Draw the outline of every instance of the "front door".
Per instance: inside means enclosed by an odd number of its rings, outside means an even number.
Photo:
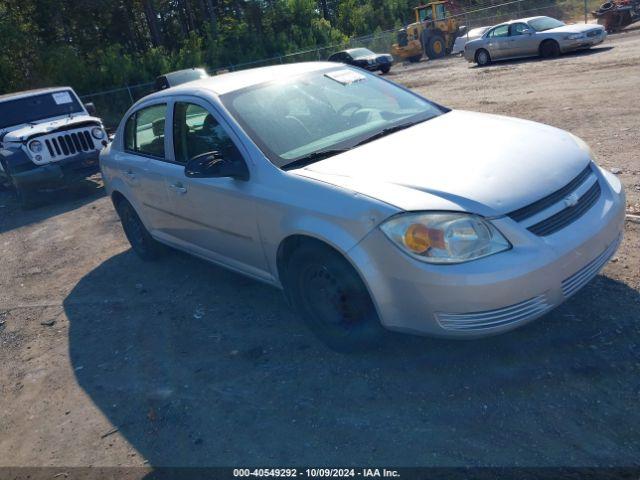
[[[509,38],[508,56],[522,56],[535,55],[537,52],[538,42],[532,29],[525,23],[517,23],[510,25]]]
[[[172,127],[174,159],[182,168],[174,170],[172,176],[167,179],[168,192],[173,204],[173,209],[181,225],[180,233],[181,239],[196,247],[213,259],[260,276],[267,268],[257,224],[256,206],[251,194],[253,186],[251,182],[228,178],[189,178],[184,175],[184,167],[189,159],[207,152],[218,152],[227,160],[245,163],[245,158],[230,135],[227,126],[221,123],[219,115],[205,102],[196,98],[184,97],[176,100],[172,109]]]

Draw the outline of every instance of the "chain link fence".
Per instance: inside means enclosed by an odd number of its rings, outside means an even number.
[[[467,31],[476,27],[493,25],[516,18],[545,15],[559,19],[569,23],[588,22],[589,12],[601,4],[601,0],[513,0],[493,5],[493,0],[487,0],[484,4],[477,5],[452,16],[457,17],[461,26],[467,27]],[[397,42],[397,28],[354,38],[343,44],[333,44],[258,60],[209,69],[212,75],[251,68],[289,63],[325,60],[334,52],[349,48],[363,47],[379,53],[390,52],[393,44]],[[115,128],[125,111],[136,101],[154,91],[154,82],[150,82],[80,96],[84,102],[93,102],[98,112],[107,128]]]

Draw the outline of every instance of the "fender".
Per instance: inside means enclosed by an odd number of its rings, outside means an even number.
[[[20,148],[15,149],[1,148],[0,151],[0,175],[4,175],[10,177],[12,173],[17,173],[37,168],[37,165],[33,163],[26,153]]]

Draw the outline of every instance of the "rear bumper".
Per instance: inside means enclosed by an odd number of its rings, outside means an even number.
[[[43,165],[37,167],[29,170],[13,174],[12,177],[15,184],[21,188],[32,190],[54,189],[63,187],[81,180],[100,171],[98,162],[99,150],[79,154],[69,158]]]
[[[615,252],[621,239],[624,222],[624,194],[618,180],[601,173],[600,178],[603,194],[587,213],[563,229],[546,237],[535,236],[507,216],[492,221],[514,246],[510,250],[475,261],[454,265],[437,265],[420,262],[404,254],[377,228],[349,252],[349,256],[367,284],[383,325],[388,329],[435,336],[469,338],[486,336],[510,330],[535,319],[555,308],[576,292],[597,274]]]

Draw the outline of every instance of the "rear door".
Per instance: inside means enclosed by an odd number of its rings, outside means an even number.
[[[487,46],[492,59],[495,60],[502,58],[508,57],[509,45],[509,25],[501,25],[492,29],[487,36]]]
[[[136,207],[141,209],[148,228],[155,232],[165,232],[172,227],[172,217],[167,213],[170,208],[170,199],[166,190],[163,168],[166,160],[166,148],[165,121],[168,108],[166,103],[160,102],[155,104],[146,105],[132,114],[125,125],[124,152],[120,153],[123,160],[118,162],[122,169],[121,175],[135,198]]]

